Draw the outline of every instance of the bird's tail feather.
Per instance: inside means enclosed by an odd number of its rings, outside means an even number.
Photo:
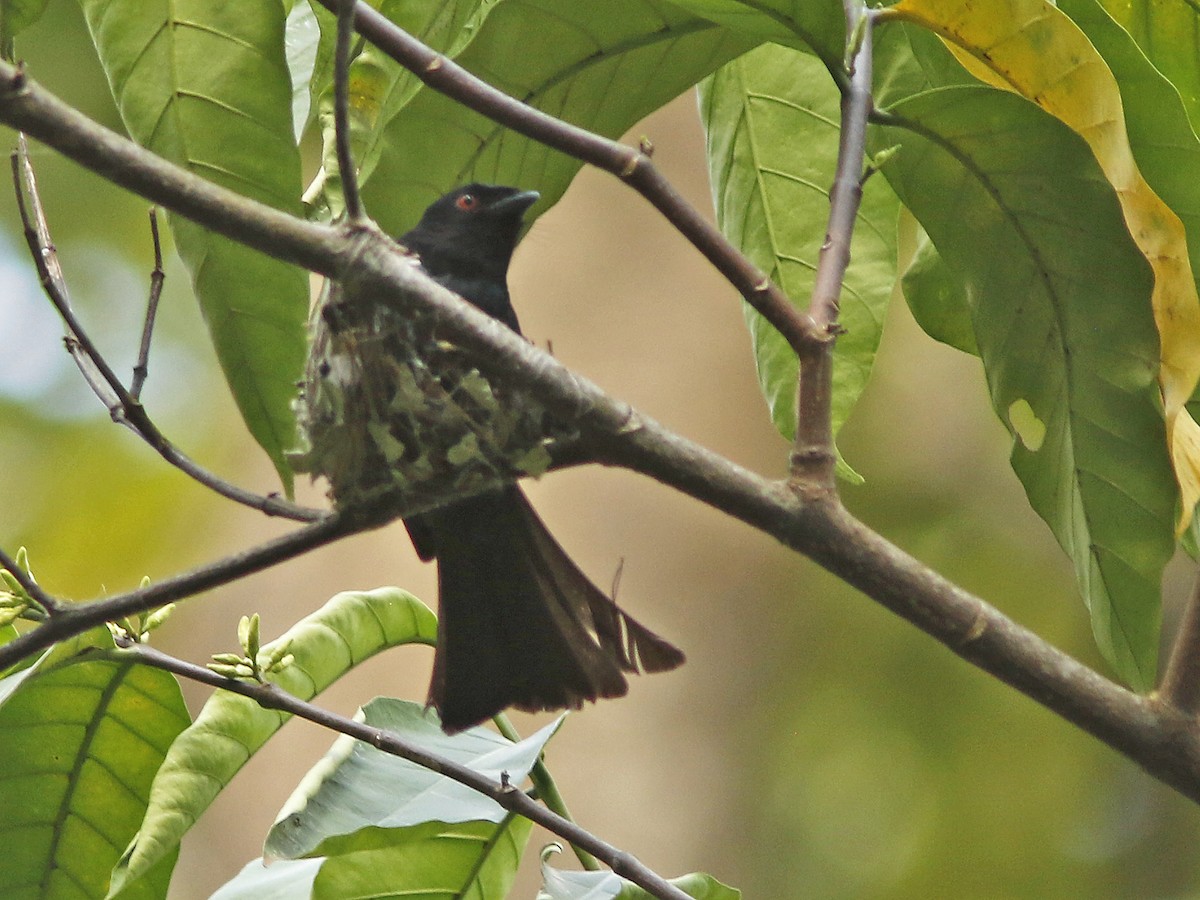
[[[410,523],[410,531],[424,536],[423,556],[431,549],[439,564],[439,635],[429,702],[439,710],[445,730],[453,732],[481,722],[508,706],[532,711],[579,707],[586,700],[625,695],[628,687],[623,672],[655,672],[675,668],[685,660],[682,652],[622,611],[612,600],[591,583],[556,542],[517,487],[513,486],[456,503],[422,517],[420,523]]]

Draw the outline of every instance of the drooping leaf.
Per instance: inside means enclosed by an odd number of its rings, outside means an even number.
[[[284,50],[284,11],[282,3],[212,3],[202,0],[79,0],[124,123],[135,141],[202,177],[291,213],[300,213],[300,164],[292,126],[292,88]],[[307,274],[218,236],[178,215],[170,221],[180,255],[186,264],[221,365],[247,428],[271,457],[289,493],[293,478],[283,455],[296,441],[291,402],[306,352],[305,322],[308,303]]]
[[[916,96],[892,107],[907,127],[884,128],[875,139],[881,146],[902,145],[883,171],[926,230],[945,261],[964,283],[995,409],[1014,435],[1012,462],[1034,509],[1045,519],[1072,560],[1100,648],[1123,678],[1142,691],[1153,686],[1160,616],[1159,579],[1173,548],[1171,526],[1176,498],[1157,393],[1158,343],[1149,299],[1153,284],[1148,265],[1127,231],[1118,199],[1083,140],[1058,120],[1012,94],[983,87],[953,87]]]
[[[0,896],[7,898],[103,898],[109,890],[109,872],[141,820],[152,781],[173,739],[190,721],[175,677],[162,671],[101,656],[98,650],[114,648],[108,631],[98,630],[55,646],[30,667],[0,682],[0,754],[4,775],[0,780],[0,834],[4,837],[6,865],[0,865]],[[173,852],[162,857],[135,890],[121,896],[141,900],[164,897],[176,856]]]
[[[442,775],[343,735],[307,776],[285,804],[266,840],[265,855],[280,858],[334,854],[409,841],[406,829],[474,822],[501,824],[509,814],[495,801]],[[387,730],[427,750],[498,781],[505,772],[511,783],[522,784],[547,742],[558,729],[562,717],[517,744],[484,727],[476,727],[455,735],[445,735],[434,711],[414,703],[388,698],[375,698],[360,713],[367,724]]]
[[[719,226],[730,240],[773,279],[799,307],[807,306],[829,214],[828,193],[838,154],[840,95],[820,62],[811,56],[779,45],[764,45],[728,64],[701,85],[700,111],[707,135],[708,160]],[[866,183],[851,246],[851,264],[844,283],[839,320],[846,331],[835,344],[833,412],[835,434],[845,420],[865,387],[881,336],[882,323],[896,276],[896,219],[899,203],[883,178],[872,178]],[[755,351],[760,384],[776,427],[790,440],[796,425],[797,358],[782,336],[748,305],[743,305]]]
[[[319,861],[319,869],[287,870],[287,883],[305,885],[311,877],[313,898],[384,896],[496,898],[507,896],[532,827],[530,821],[507,812],[492,800],[432,771],[344,736],[309,773],[285,805],[267,839],[266,854],[272,858],[308,855]],[[366,722],[496,780],[506,775],[513,784],[523,783],[562,718],[516,744],[487,729],[477,727],[451,737],[442,732],[435,713],[413,703],[378,697],[365,706],[359,715]],[[263,873],[252,864],[227,887],[229,898],[246,895],[233,891],[237,883],[262,885]]]
[[[458,63],[519,100],[600,134],[614,137],[754,43],[661,0],[610,0],[602,17],[577,0],[528,0],[500,3],[481,9],[471,23],[471,41],[455,55]],[[472,181],[512,184],[543,193],[535,212],[548,208],[562,195],[581,163],[501,127],[429,89],[423,89],[393,115],[389,106],[378,162],[363,192],[370,212],[389,234],[410,229],[429,202],[455,186]]]
[[[114,886],[135,882],[166,853],[173,853],[183,835],[246,762],[290,717],[280,711],[264,710],[249,699],[219,690],[209,699],[191,727],[176,739],[154,782],[144,820],[114,872]],[[335,595],[319,610],[297,623],[278,639],[263,646],[264,654],[287,642],[295,661],[273,678],[285,691],[308,700],[350,669],[384,649],[405,643],[434,643],[437,625],[432,612],[408,593],[395,588],[382,588],[368,592],[348,592]]]
[[[1161,343],[1160,381],[1165,412],[1167,441],[1183,500],[1177,530],[1185,528],[1200,493],[1200,430],[1185,408],[1200,379],[1200,301],[1191,268],[1184,224],[1147,183],[1134,161],[1119,88],[1105,60],[1072,19],[1044,0],[901,0],[890,12],[928,26],[946,37],[959,60],[983,81],[1022,94],[1070,126],[1086,140],[1107,179],[1115,186],[1130,233],[1156,275],[1151,299]],[[1091,20],[1098,39],[1109,45],[1114,60],[1129,70],[1136,62],[1098,15]]]

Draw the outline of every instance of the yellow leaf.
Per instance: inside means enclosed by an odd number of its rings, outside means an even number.
[[[1177,534],[1187,528],[1200,493],[1200,429],[1184,407],[1200,378],[1200,301],[1192,275],[1183,223],[1147,184],[1137,167],[1129,143],[1118,84],[1101,56],[1069,17],[1044,0],[900,0],[886,15],[911,21],[939,34],[966,69],[986,83],[1018,93],[1057,117],[1087,141],[1104,173],[1117,192],[1130,233],[1154,271],[1153,309],[1161,344],[1160,385],[1163,397],[1168,446],[1183,499]]]

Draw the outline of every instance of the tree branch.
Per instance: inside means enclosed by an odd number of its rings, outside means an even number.
[[[334,71],[334,104],[335,146],[346,217],[350,222],[361,223],[366,215],[362,204],[356,167],[351,147],[351,131],[349,121],[349,71],[355,0],[338,0],[335,11],[337,18]]]
[[[103,176],[235,240],[288,261],[348,280],[361,279],[385,301],[437,316],[446,334],[495,373],[533,392],[555,414],[578,422],[595,460],[640,471],[779,539],[943,642],[959,655],[1009,684],[1142,765],[1150,773],[1194,800],[1200,800],[1200,748],[1193,720],[1149,698],[1140,697],[1100,676],[915,560],[851,517],[832,497],[807,498],[784,483],[769,481],[667,430],[618,401],[426,277],[383,236],[364,229],[331,229],[305,223],[209,184],[100,127],[27,82],[13,67],[0,63],[0,121],[31,134]],[[0,649],[0,667],[105,619],[135,613],[239,577],[238,566],[222,565],[218,574],[200,570],[124,596],[98,617],[90,605],[69,610]],[[285,546],[252,550],[254,571],[365,526],[354,526],[335,516],[283,540]]]
[[[319,510],[300,506],[274,494],[264,496],[243,489],[210,472],[185,455],[160,431],[138,399],[146,374],[150,339],[162,280],[162,262],[155,215],[151,214],[156,262],[138,359],[134,372],[133,386],[128,391],[82,326],[71,305],[64,274],[59,263],[39,194],[35,175],[23,134],[19,138],[19,149],[12,154],[11,160],[17,201],[27,243],[38,271],[43,289],[66,326],[66,346],[88,385],[106,407],[113,421],[129,428],[169,463],[221,496],[265,513],[301,521],[313,521],[324,514]]]
[[[333,513],[314,523],[251,549],[234,554],[218,561],[138,589],[104,599],[77,604],[67,604],[49,597],[19,570],[7,555],[0,551],[0,565],[10,570],[30,595],[55,613],[44,622],[0,647],[0,671],[20,660],[49,647],[59,641],[112,621],[138,614],[228,583],[358,532],[380,526],[391,519],[370,517],[360,514]]]
[[[852,234],[861,202],[867,121],[872,107],[873,17],[858,0],[845,0],[847,44],[846,61],[850,78],[842,84],[839,148],[830,198],[830,211],[825,239],[820,251],[808,314],[813,324],[813,335],[798,348],[797,421],[790,461],[790,475],[798,489],[827,493],[836,491],[836,454],[832,425],[833,365],[834,344],[841,329],[838,324],[839,300],[849,263]]]
[[[1158,694],[1162,702],[1184,714],[1194,717],[1200,714],[1200,573],[1198,573],[1184,611]]]
[[[149,211],[149,218],[155,264],[150,276],[150,287],[138,358],[133,370],[133,376],[129,392],[134,401],[140,402],[141,391],[148,374],[148,361],[151,341],[155,323],[158,305],[165,278],[158,224],[157,211],[152,206]]]
[[[515,785],[493,781],[472,769],[430,752],[390,732],[323,709],[289,694],[274,684],[229,679],[210,670],[170,656],[148,645],[118,638],[122,658],[131,656],[139,662],[188,679],[247,697],[265,709],[281,711],[364,742],[384,752],[409,761],[461,784],[493,800],[503,808],[527,818],[605,862],[615,872],[661,900],[690,900],[688,895],[651,870],[630,854],[620,850],[568,819],[539,804]]]

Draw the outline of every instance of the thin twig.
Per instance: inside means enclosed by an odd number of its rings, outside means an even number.
[[[40,604],[50,600],[49,609],[57,604],[57,614],[35,628],[0,646],[0,670],[60,641],[111,621],[145,612],[231,582],[367,529],[378,527],[389,519],[364,514],[333,513],[318,521],[246,551],[242,551],[188,572],[124,593],[99,600],[67,604],[49,597],[35,585],[30,593]],[[0,564],[9,569],[9,558],[0,551]],[[27,578],[21,581],[23,587],[30,591]]]
[[[156,208],[150,207],[149,218],[154,254],[154,267],[151,273],[148,300],[137,362],[133,370],[133,377],[129,391],[131,398],[139,403],[141,391],[148,374],[148,359],[157,310],[165,277]]]
[[[18,136],[18,148],[10,157],[18,207],[25,238],[36,266],[43,289],[66,325],[65,346],[90,388],[105,405],[114,421],[122,421],[120,397],[123,389],[116,375],[100,355],[88,336],[83,331],[74,313],[56,248],[51,238],[25,139],[23,134]]]
[[[276,710],[296,716],[364,742],[384,752],[409,761],[461,784],[493,800],[503,808],[527,818],[575,845],[583,847],[610,866],[613,871],[661,900],[690,900],[688,895],[651,870],[630,854],[620,850],[573,822],[540,805],[516,786],[492,780],[474,770],[433,753],[390,732],[318,707],[289,694],[274,684],[228,679],[206,668],[175,658],[148,645],[120,638],[121,655],[185,678],[249,698],[265,709]]]
[[[1198,572],[1180,622],[1178,631],[1171,650],[1158,696],[1161,701],[1189,716],[1196,717],[1200,712],[1200,572]]]
[[[158,428],[132,391],[127,389],[83,327],[71,304],[64,275],[51,237],[38,190],[34,172],[23,136],[19,137],[19,148],[11,157],[18,207],[26,238],[44,290],[66,326],[65,345],[90,388],[105,405],[113,421],[128,428],[148,444],[169,463],[220,495],[268,514],[300,521],[314,521],[323,515],[322,511],[295,504],[275,494],[261,495],[240,488],[210,472],[181,452]],[[138,366],[145,376],[145,363],[161,281],[152,275],[151,297],[143,332]],[[161,253],[155,220],[152,216],[157,272],[161,277]],[[136,367],[134,381],[138,378]]]
[[[356,167],[351,146],[351,130],[349,122],[349,76],[355,0],[339,0],[336,11],[337,19],[334,72],[334,106],[335,144],[346,217],[352,223],[361,222],[365,216],[360,194]]]
[[[836,452],[832,433],[833,349],[838,332],[839,300],[849,263],[853,229],[861,203],[867,120],[872,107],[872,58],[873,19],[860,0],[845,0],[848,79],[842,86],[838,158],[830,194],[830,210],[825,239],[819,254],[809,312],[815,335],[798,348],[797,421],[790,461],[790,477],[799,489],[820,492],[836,491]]]
[[[676,191],[641,148],[629,147],[568,123],[518,101],[476,77],[445,56],[433,50],[364,3],[355,4],[355,25],[360,34],[431,88],[502,125],[554,149],[613,174],[641,194],[698,249],[759,313],[797,350],[813,331],[810,321],[789,300],[786,294]],[[330,12],[339,13],[343,0],[319,0]]]

